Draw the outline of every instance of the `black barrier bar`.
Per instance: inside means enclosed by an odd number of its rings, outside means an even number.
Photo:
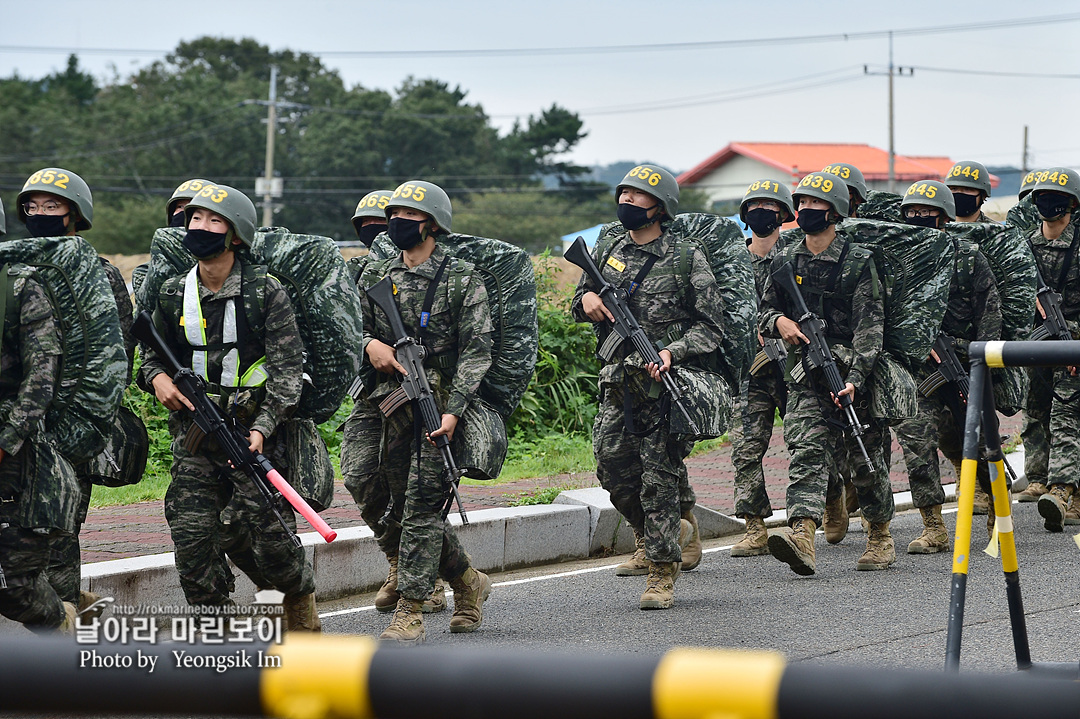
[[[523,718],[590,719],[607,716],[634,719],[905,719],[915,716],[951,716],[959,711],[986,719],[1056,719],[1074,714],[1080,703],[1080,684],[1030,675],[952,674],[933,671],[797,664],[789,667],[778,653],[728,650],[676,649],[659,656],[470,648],[378,646],[368,637],[292,635],[280,645],[77,645],[71,640],[20,637],[5,641],[0,657],[0,717],[12,713],[128,714],[142,716],[259,716],[316,719],[424,719],[435,716],[453,719]],[[152,673],[147,665],[116,668],[75,668],[83,651],[159,658]],[[218,671],[212,666],[244,650],[255,662]],[[181,652],[189,664],[182,668],[173,652]]]
[[[997,368],[1009,366],[1061,366],[1080,365],[1080,341],[1068,341],[1049,340],[1045,341],[1012,341],[972,342],[969,347],[969,357],[972,362],[983,361],[988,367]]]

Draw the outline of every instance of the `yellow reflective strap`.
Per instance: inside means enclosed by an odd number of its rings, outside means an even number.
[[[265,369],[266,356],[260,358],[254,363],[249,368],[240,379],[238,386],[245,387],[262,387],[268,379],[268,375]]]
[[[675,649],[662,656],[653,677],[653,712],[656,719],[699,719],[703,717],[739,717],[743,719],[772,719],[778,715],[777,701],[780,684],[786,662],[780,653],[722,650]]]
[[[205,346],[207,342],[205,329],[206,325],[201,308],[198,283],[198,265],[190,270],[185,279],[183,310],[185,336],[189,344],[196,346]],[[207,366],[207,353],[201,350],[197,350],[192,352],[192,369],[195,374],[208,381]]]

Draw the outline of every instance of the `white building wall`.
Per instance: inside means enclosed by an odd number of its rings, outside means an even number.
[[[735,157],[689,187],[702,190],[707,193],[710,203],[724,202],[741,199],[749,185],[756,180],[769,178],[790,186],[793,181],[791,176],[771,166],[737,154]]]

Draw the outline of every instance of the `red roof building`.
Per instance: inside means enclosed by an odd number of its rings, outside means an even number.
[[[849,163],[861,169],[870,189],[888,189],[888,152],[865,144],[820,143],[732,143],[677,178],[680,186],[703,190],[714,204],[741,199],[748,185],[758,179],[769,178],[793,186],[805,175],[837,162]],[[910,156],[896,155],[894,164],[897,192],[916,180],[931,179],[940,180],[954,163],[950,158],[941,156]],[[991,174],[991,186],[997,186],[999,179]]]

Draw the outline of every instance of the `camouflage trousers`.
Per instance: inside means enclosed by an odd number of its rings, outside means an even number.
[[[758,375],[749,377],[745,394],[738,399],[734,420],[729,431],[731,446],[731,458],[735,473],[734,480],[735,514],[739,517],[770,517],[773,511],[766,490],[762,461],[772,436],[776,413],[783,410],[787,396],[787,389],[781,373],[771,365]]]
[[[47,632],[58,628],[64,619],[64,610],[61,598],[48,580],[47,572],[50,556],[50,544],[57,534],[19,527],[16,515],[23,485],[23,465],[29,445],[24,445],[24,450],[14,455],[6,455],[0,463],[0,552],[0,564],[8,586],[0,591],[0,615],[23,624],[34,632]]]
[[[215,606],[230,604],[229,594],[234,585],[232,573],[225,559],[226,545],[231,541],[223,530],[222,511],[234,499],[250,540],[250,555],[258,574],[273,588],[290,595],[303,595],[314,591],[313,568],[303,549],[294,546],[270,509],[266,507],[258,490],[244,473],[229,468],[227,458],[210,437],[206,438],[198,453],[193,455],[184,449],[182,435],[173,442],[172,480],[165,497],[165,512],[175,547],[175,561],[185,595],[190,605]],[[280,511],[291,528],[296,527],[292,508],[281,501]],[[265,454],[274,461],[276,447],[272,437],[266,439]]]
[[[1055,403],[1052,392],[1054,377],[1054,368],[1044,368],[1028,367],[1027,371],[1030,379],[1030,386],[1024,409],[1024,419],[1021,436],[1025,451],[1025,474],[1029,482],[1047,483],[1050,456],[1051,438],[1051,407]]]
[[[245,515],[244,504],[235,494],[220,515],[220,527],[221,547],[225,554],[236,566],[244,574],[253,582],[257,591],[272,588],[273,584],[260,571],[255,555],[252,534],[252,523]],[[235,593],[235,578],[229,582],[229,594]]]
[[[668,417],[660,418],[660,400],[647,400],[634,407],[633,412],[637,430],[659,423],[655,430],[645,436],[634,436],[626,430],[621,396],[616,400],[611,396],[618,393],[607,389],[594,422],[593,433],[593,446],[599,482],[609,493],[614,506],[638,534],[644,537],[647,558],[655,562],[681,562],[681,552],[678,541],[681,515],[692,510],[696,499],[690,486],[684,461],[694,447],[693,441],[675,439],[670,435]]]
[[[1063,484],[1075,487],[1080,486],[1080,408],[1080,398],[1066,403],[1053,398],[1049,431],[1050,442],[1047,484]],[[1071,377],[1064,368],[1054,368],[1054,390],[1060,397],[1069,398],[1080,389],[1080,377]]]
[[[406,489],[404,480],[391,491],[388,477],[380,469],[383,422],[382,414],[377,405],[368,400],[366,394],[358,398],[349,417],[344,426],[344,434],[341,446],[341,468],[345,485],[359,508],[363,521],[373,532],[380,548],[387,557],[398,555],[401,532],[400,520],[403,502],[396,505],[396,517],[388,516],[392,493],[403,497]],[[402,478],[398,472],[395,477]]]
[[[865,518],[874,524],[890,521],[894,514],[894,504],[888,474],[888,462],[884,448],[888,428],[871,415],[868,395],[856,391],[855,410],[859,420],[870,427],[863,433],[863,441],[874,468],[871,472],[863,460],[854,438],[847,429],[841,412],[835,406],[826,390],[816,391],[805,384],[789,383],[787,411],[784,418],[784,436],[790,458],[787,498],[787,516],[789,523],[799,518],[809,518],[821,525],[831,477],[839,477],[845,468],[850,474]]]
[[[86,518],[93,486],[90,481],[79,477],[79,483],[82,494],[75,531],[71,534],[59,534],[51,541],[49,565],[47,572],[48,580],[63,600],[78,605],[81,583],[81,549],[79,539],[80,529]]]

